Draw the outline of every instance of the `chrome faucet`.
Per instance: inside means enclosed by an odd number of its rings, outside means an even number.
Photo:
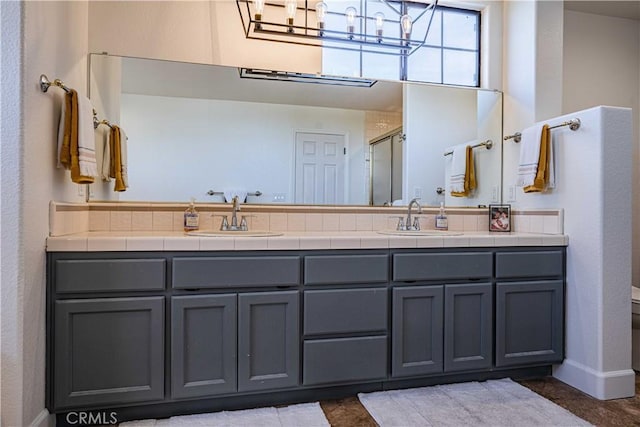
[[[415,204],[417,207],[417,213],[420,214],[421,212],[421,206],[419,202],[418,203],[419,198],[415,198],[410,201],[408,205],[406,222],[402,225],[402,220],[399,221],[398,226],[398,230],[416,230],[414,231],[420,230],[419,218],[416,217],[412,223],[412,208]]]
[[[232,206],[232,211],[231,224],[228,223],[226,216],[223,217],[220,229],[222,231],[244,231],[248,230],[247,222],[245,216],[242,216],[241,220],[238,226],[237,212],[241,210],[238,196],[237,195],[232,198],[233,205]]]

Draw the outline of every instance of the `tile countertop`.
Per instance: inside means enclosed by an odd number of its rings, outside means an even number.
[[[214,237],[188,236],[181,232],[87,232],[47,238],[46,247],[47,252],[87,252],[110,251],[212,251],[255,250],[309,250],[332,249],[372,249],[405,248],[530,246],[568,246],[568,236],[531,233],[516,233],[465,232],[457,235],[435,236],[407,236],[385,235],[372,231],[349,231],[345,232],[284,232],[281,236],[261,237]]]

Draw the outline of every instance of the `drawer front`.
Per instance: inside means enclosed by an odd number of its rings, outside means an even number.
[[[173,259],[173,279],[172,286],[179,289],[192,288],[237,287],[282,286],[292,286],[300,283],[300,258],[296,256],[261,256],[259,257],[177,257]]]
[[[60,293],[83,292],[112,292],[138,290],[162,290],[165,286],[165,279],[166,263],[164,259],[94,259],[74,260],[60,259],[55,261],[55,283],[56,291]]]
[[[496,253],[496,277],[501,278],[524,277],[539,277],[560,276],[563,274],[564,256],[562,250],[550,250],[548,251],[506,252]]]
[[[309,285],[336,284],[377,283],[383,283],[388,281],[388,256],[385,254],[375,254],[373,255],[346,255],[324,256],[306,256],[304,260],[305,271],[304,274],[304,284]]]
[[[349,333],[383,331],[387,330],[387,288],[369,288],[365,289],[349,289],[304,291],[304,334],[314,334]]]
[[[307,340],[304,344],[303,375],[303,385],[310,385],[386,379],[387,353],[387,336],[377,336],[375,337],[368,337],[316,340]]]
[[[430,280],[486,278],[491,277],[493,272],[492,253],[488,252],[476,252],[472,253],[417,253],[393,254],[393,281],[409,281]]]

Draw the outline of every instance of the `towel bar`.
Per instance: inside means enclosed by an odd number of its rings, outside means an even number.
[[[211,196],[214,195],[223,195],[224,193],[225,192],[209,190],[206,194]],[[263,192],[259,191],[254,191],[256,192],[249,192],[248,191],[247,196],[261,196]]]
[[[473,148],[481,147],[485,147],[488,151],[489,150],[493,147],[493,142],[490,140],[489,140],[470,146]],[[453,151],[449,151],[444,153],[444,156],[452,155],[453,153]]]
[[[46,93],[51,85],[57,86],[58,87],[62,89],[67,93],[68,93],[72,90],[66,86],[60,79],[55,79],[52,83],[45,74],[41,74],[40,79],[40,83],[39,81],[41,91]]]
[[[575,131],[579,129],[581,125],[581,122],[579,118],[574,119],[570,120],[557,125],[551,126],[550,125],[549,129],[559,128],[560,127],[569,126],[570,130]],[[502,139],[506,140],[513,139],[515,143],[519,143],[521,140],[521,136],[522,136],[521,132],[516,132],[515,134],[506,136]]]

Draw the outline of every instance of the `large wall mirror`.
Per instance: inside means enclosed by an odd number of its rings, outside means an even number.
[[[501,172],[502,93],[494,91],[379,80],[359,87],[296,82],[282,76],[277,80],[244,78],[238,68],[91,54],[90,67],[90,96],[98,115],[120,125],[128,134],[128,161],[129,189],[115,196],[120,201],[184,201],[193,196],[200,202],[222,202],[225,190],[247,191],[247,203],[275,204],[371,205],[373,191],[380,194],[382,174],[388,174],[394,193],[377,197],[374,204],[407,202],[414,197],[420,197],[424,205],[475,206],[499,201]],[[452,157],[444,155],[456,145],[487,140],[494,142],[491,150],[481,147],[474,150],[478,188],[471,197],[451,198],[447,189]],[[372,145],[388,134],[398,135],[387,165],[373,152]]]

